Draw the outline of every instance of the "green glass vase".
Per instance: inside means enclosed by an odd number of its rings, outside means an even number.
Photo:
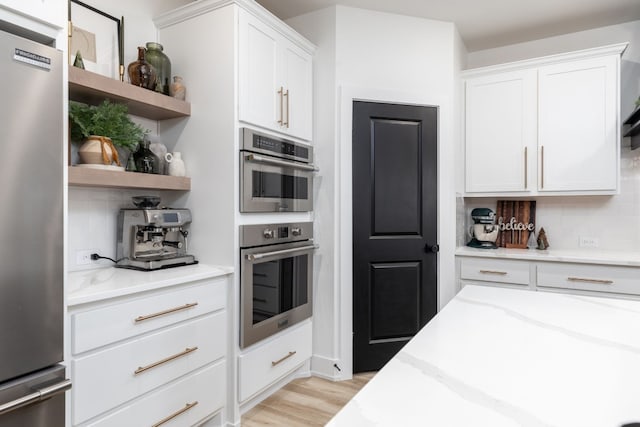
[[[146,60],[153,66],[157,73],[156,89],[155,90],[164,94],[169,95],[171,74],[171,62],[167,55],[163,51],[163,47],[160,43],[150,42],[146,42]]]

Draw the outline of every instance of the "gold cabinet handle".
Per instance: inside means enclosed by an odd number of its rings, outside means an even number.
[[[134,371],[134,375],[137,375],[168,362],[184,356],[196,351],[199,348],[197,347],[187,348],[181,352],[163,359],[143,367],[139,367]]]
[[[283,116],[284,100],[283,98],[284,94],[284,90],[282,86],[281,86],[277,93],[280,97],[280,119],[276,121],[280,126],[284,125],[284,114]]]
[[[138,323],[147,320],[162,316],[173,313],[191,308],[197,306],[198,302],[188,303],[182,306],[172,308],[151,314],[147,315],[141,315],[134,319],[134,323]]]
[[[289,111],[290,113],[289,107],[289,103],[290,97],[289,90],[287,89],[283,96],[286,97],[286,113],[287,121],[282,124],[285,126],[287,127],[285,128],[289,128],[289,124],[290,120],[288,119],[290,118]]]
[[[611,280],[595,279],[588,278],[572,277],[568,277],[567,280],[573,282],[591,283],[598,284],[602,284],[609,285],[615,283]]]
[[[544,146],[541,146],[541,189],[545,188],[544,187]]]
[[[482,274],[486,274],[503,275],[507,275],[507,272],[502,271],[486,270],[480,270],[479,272]]]
[[[152,425],[152,427],[158,427],[164,424],[182,414],[186,412],[194,407],[200,402],[196,401],[195,401],[191,403],[187,403],[184,407],[170,415],[164,418],[158,422]]]
[[[289,358],[293,356],[298,352],[294,351],[290,351],[287,355],[276,361],[273,361],[271,362],[272,366],[273,367],[283,362]]]
[[[524,189],[526,190],[528,186],[528,147],[525,147],[524,150]]]

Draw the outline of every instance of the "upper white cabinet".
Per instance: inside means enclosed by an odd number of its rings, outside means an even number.
[[[275,28],[241,8],[239,15],[239,120],[306,140],[311,140],[312,134],[312,56],[299,47]]]
[[[536,70],[522,70],[518,71],[498,73],[471,79],[466,82],[466,192],[513,191],[527,191],[533,183],[529,180],[529,164],[536,152],[529,152],[536,143]]]
[[[555,191],[616,191],[618,178],[618,149],[620,145],[618,109],[618,56],[608,56],[541,67],[538,72],[539,78],[539,101],[538,140],[540,155],[538,187],[540,192]]]
[[[64,0],[3,0],[0,8],[5,8],[17,12],[21,14],[58,28],[65,28],[67,20],[67,14],[68,2]]]
[[[514,196],[586,194],[614,194],[618,191],[619,171],[619,69],[620,55],[627,44],[617,45],[468,71],[464,72],[465,92],[465,191],[470,196],[510,195]]]

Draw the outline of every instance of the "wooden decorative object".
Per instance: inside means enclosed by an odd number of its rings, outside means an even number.
[[[496,215],[500,232],[496,244],[498,247],[526,249],[530,233],[535,233],[535,201],[526,201],[516,200],[512,201],[502,200],[498,200]]]

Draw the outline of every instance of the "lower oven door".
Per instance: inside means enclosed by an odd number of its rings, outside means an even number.
[[[314,166],[302,163],[285,160],[270,156],[241,151],[240,155],[241,169],[241,187],[240,212],[305,212],[313,210],[313,175],[316,170]]]
[[[307,318],[312,315],[312,294],[313,252],[318,246],[309,241],[303,241],[241,250],[241,318],[240,347],[244,348]]]

